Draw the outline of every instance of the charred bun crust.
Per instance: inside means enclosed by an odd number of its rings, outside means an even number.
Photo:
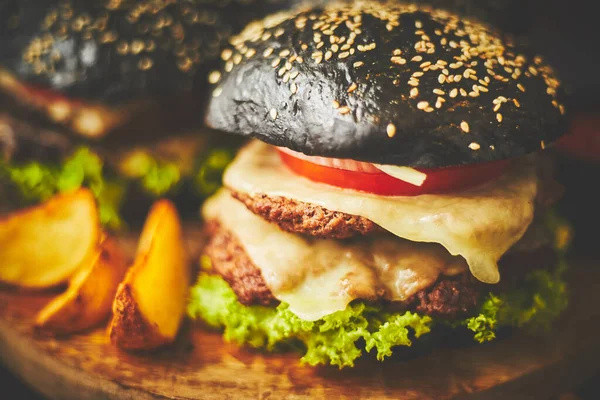
[[[113,105],[146,97],[167,96],[184,92],[199,93],[206,84],[206,72],[218,56],[228,37],[253,19],[284,4],[283,0],[229,1],[194,0],[106,0],[102,1],[82,0],[6,0],[0,2],[0,66],[21,80],[44,88],[56,90],[68,96]]]
[[[279,13],[248,25],[242,33],[230,39],[231,47],[224,50],[222,69],[209,74],[210,81],[215,84],[207,115],[207,122],[211,127],[251,137],[308,154],[416,167],[433,168],[499,160],[520,156],[546,147],[565,131],[563,96],[559,81],[550,67],[527,48],[512,41],[482,23],[431,7],[393,3],[357,2],[352,4],[340,3]]]

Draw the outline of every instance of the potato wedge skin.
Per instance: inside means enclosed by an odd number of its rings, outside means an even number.
[[[83,260],[96,245],[99,239],[101,231],[96,203],[92,193],[87,189],[80,189],[74,192],[58,195],[43,204],[21,210],[0,218],[0,281],[12,285],[24,288],[37,289],[55,286],[66,282],[75,272]]]
[[[149,213],[138,243],[136,259],[119,288],[113,306],[113,317],[109,331],[111,342],[124,349],[137,350],[149,350],[168,344],[174,341],[185,316],[185,310],[191,278],[191,270],[184,244],[180,220],[174,205],[169,200],[159,200],[154,204]]]
[[[110,314],[114,297],[117,291],[118,286],[125,275],[128,265],[127,260],[115,240],[106,236],[92,253],[83,262],[79,270],[70,281],[68,289],[49,303],[46,307],[39,312],[36,318],[36,328],[59,335],[64,335],[82,331],[95,326],[107,320]]]
[[[110,326],[109,336],[112,343],[123,349],[132,350],[149,350],[157,348],[168,343],[172,340],[161,335],[156,324],[149,322],[141,312],[139,306],[134,298],[131,286],[124,282],[119,288],[113,304],[113,319]]]

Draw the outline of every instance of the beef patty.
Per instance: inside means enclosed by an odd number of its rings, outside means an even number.
[[[276,224],[282,229],[289,232],[304,234],[320,237],[342,239],[365,234],[384,230],[368,219],[360,216],[329,210],[320,206],[291,199],[285,197],[275,196],[271,197],[263,194],[255,195],[254,196],[231,190],[232,196],[244,203],[249,210],[268,221]]]
[[[509,254],[500,260],[500,268],[506,278],[497,285],[487,285],[478,281],[468,272],[453,277],[442,276],[431,286],[413,295],[403,305],[422,314],[443,318],[454,318],[466,314],[477,306],[479,298],[491,290],[505,290],[521,282],[526,274],[535,269],[547,268],[555,264],[556,256],[552,248],[544,247],[533,251]],[[212,221],[206,225],[210,235],[210,239],[205,249],[205,254],[209,256],[212,262],[213,272],[223,277],[233,290],[242,304],[272,306],[278,303],[266,284],[259,269],[255,266],[235,236],[216,222]]]
[[[365,235],[376,232],[383,232],[384,230],[372,221],[364,217],[331,210],[317,205],[280,196],[270,196],[263,194],[250,195],[231,189],[232,196],[242,202],[252,212],[270,222],[277,224],[281,229],[289,232],[327,238],[344,239],[356,236]],[[542,176],[540,180],[540,189],[536,198],[536,213],[541,214],[561,197],[563,188],[548,176]]]

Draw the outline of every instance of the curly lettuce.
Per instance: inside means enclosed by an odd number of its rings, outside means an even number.
[[[225,341],[273,351],[296,344],[305,352],[301,361],[310,365],[329,364],[341,368],[353,366],[355,361],[366,352],[374,351],[378,360],[391,356],[395,346],[411,346],[413,340],[436,330],[436,325],[449,325],[444,321],[436,321],[430,317],[411,312],[390,313],[380,306],[358,302],[351,303],[345,310],[334,313],[316,321],[304,321],[290,312],[287,304],[282,303],[275,308],[242,305],[231,288],[221,277],[202,273],[192,291],[188,311],[189,316],[194,319],[200,319],[213,328],[223,329]],[[489,294],[480,309],[479,314],[453,326],[460,330],[465,325],[477,342],[482,343],[495,339],[497,329],[501,327],[525,327],[534,332],[547,329],[565,308],[567,303],[566,283],[561,278],[563,267],[555,271],[534,271],[528,278],[532,285],[500,295]]]
[[[120,227],[122,222],[119,213],[119,209],[125,194],[125,186],[117,180],[107,178],[104,173],[102,160],[93,152],[87,148],[81,148],[77,150],[60,165],[51,165],[33,161],[23,165],[12,165],[0,164],[0,176],[6,177],[19,192],[24,200],[31,203],[43,202],[58,193],[71,191],[84,186],[90,188],[98,202],[99,212],[102,223],[111,228],[115,229]]]
[[[355,360],[361,356],[364,348],[367,352],[374,350],[378,359],[382,360],[392,354],[392,348],[396,346],[411,346],[412,340],[430,332],[433,319],[410,312],[388,313],[378,307],[359,302],[352,303],[347,309],[329,315],[317,321],[304,321],[290,311],[287,304],[282,303],[275,308],[260,306],[245,306],[240,303],[232,289],[221,277],[201,273],[196,286],[191,290],[191,300],[188,307],[188,314],[193,318],[200,318],[208,325],[215,328],[224,328],[224,340],[271,351],[290,346],[303,348],[305,353],[301,361],[310,365],[331,364],[340,368],[353,366]]]
[[[486,296],[477,315],[467,319],[461,323],[474,333],[474,339],[480,343],[488,342],[496,338],[496,332],[499,327],[508,326],[523,328],[534,333],[549,330],[553,322],[566,308],[568,304],[568,296],[567,285],[563,278],[567,268],[567,264],[564,258],[572,238],[573,234],[570,224],[555,211],[550,211],[545,217],[545,223],[548,230],[554,234],[554,241],[553,246],[558,257],[558,262],[556,268],[552,270],[535,270],[528,275],[520,287],[509,292],[496,295],[491,292]]]

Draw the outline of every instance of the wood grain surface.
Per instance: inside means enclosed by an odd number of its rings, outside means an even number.
[[[238,348],[222,342],[219,334],[206,331],[188,322],[174,346],[152,353],[127,354],[110,345],[104,326],[83,334],[62,338],[40,336],[33,329],[33,317],[54,294],[25,293],[7,288],[0,288],[0,361],[29,384],[51,399],[317,399],[324,398],[347,399],[446,399],[450,398],[513,399],[543,399],[576,386],[598,369],[600,325],[600,261],[593,262],[575,262],[570,274],[572,292],[570,309],[551,333],[544,337],[533,337],[521,334],[483,346],[464,346],[457,348],[445,348],[409,359],[392,358],[382,364],[367,356],[354,369],[312,368],[300,365],[297,354],[266,355]],[[197,254],[201,240],[198,231],[191,228],[188,232],[190,250]],[[124,244],[133,249],[135,241],[126,240]]]

